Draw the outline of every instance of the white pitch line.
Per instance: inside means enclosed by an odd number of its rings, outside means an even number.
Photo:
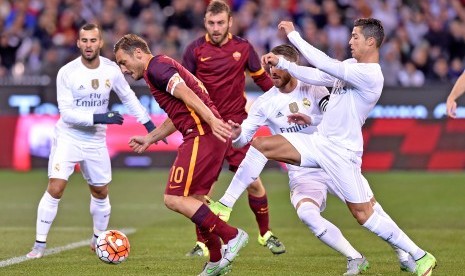
[[[81,241],[69,244],[64,246],[47,249],[45,251],[44,256],[53,255],[53,254],[57,254],[64,251],[70,250],[84,246],[89,245],[89,239],[86,239]],[[6,260],[0,261],[0,268],[24,262],[30,260],[31,260],[24,255],[24,256],[14,257]],[[136,232],[136,229],[132,228],[129,228],[125,229],[121,229],[120,231],[127,235],[131,234]]]

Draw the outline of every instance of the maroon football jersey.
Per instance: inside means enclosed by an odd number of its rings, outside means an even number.
[[[264,91],[268,91],[273,85],[272,80],[262,67],[260,60],[252,45],[246,40],[237,36],[229,34],[229,41],[220,47],[211,43],[208,34],[192,42],[187,48],[183,57],[183,65],[199,79],[203,82],[213,102],[221,115],[226,121],[230,119],[240,123],[248,116],[245,110],[246,102],[245,91],[245,71],[249,71],[250,75],[258,86]]]
[[[174,84],[181,78],[185,83],[212,111],[217,118],[221,118],[216,108],[213,104],[201,82],[180,64],[168,56],[162,55],[157,55],[151,59],[144,73],[144,78],[148,85],[152,94],[159,105],[167,114],[172,121],[177,130],[181,132],[185,138],[188,135],[201,135],[212,130],[209,125],[184,103],[182,100],[175,97],[169,92]]]

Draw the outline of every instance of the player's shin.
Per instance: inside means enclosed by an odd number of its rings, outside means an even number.
[[[398,257],[399,261],[408,261],[410,254],[409,254],[396,246],[392,245],[391,245]],[[387,214],[379,203],[380,202],[376,202],[373,206],[374,211],[381,215],[382,216],[390,220],[392,220],[392,218]]]
[[[308,202],[303,202],[296,211],[299,217],[321,241],[333,249],[350,259],[355,259],[362,258],[362,256],[349,242],[342,234],[342,232],[334,225],[323,217],[321,216],[320,211],[318,207],[312,203]]]
[[[36,240],[41,242],[45,242],[48,234],[50,230],[52,224],[57,214],[58,207],[60,199],[53,198],[48,192],[45,192],[39,204],[37,213],[36,236]]]
[[[262,171],[268,160],[260,151],[251,146],[248,151],[245,157],[241,163],[232,180],[228,188],[223,196],[219,201],[228,207],[232,208],[237,200],[240,196],[259,176]]]
[[[103,199],[94,198],[91,194],[90,207],[90,212],[92,216],[93,220],[93,227],[94,235],[98,236],[107,229],[109,222],[111,211],[111,207],[110,203],[109,196]]]
[[[374,212],[363,225],[366,228],[377,235],[381,238],[386,241],[390,244],[399,248],[409,253],[416,261],[420,258],[425,255],[425,251],[421,249],[402,231],[392,219],[381,216],[378,212]]]

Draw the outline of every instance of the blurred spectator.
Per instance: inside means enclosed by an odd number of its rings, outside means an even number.
[[[399,86],[399,80],[398,75],[402,68],[402,64],[400,61],[400,57],[399,44],[394,41],[389,42],[385,43],[380,52],[381,53],[380,64],[384,77],[384,84],[387,86]]]
[[[10,71],[16,62],[16,55],[19,48],[23,40],[18,36],[14,34],[8,33],[4,33],[0,34],[0,66],[9,71]]]
[[[451,83],[455,83],[464,70],[464,65],[462,59],[456,58],[454,58],[451,62],[451,63],[448,74],[449,79]]]
[[[465,54],[465,0],[260,0],[227,0],[233,8],[235,21],[230,31],[249,40],[261,55],[278,44],[288,43],[287,37],[276,28],[279,21],[286,19],[293,21],[304,39],[334,58],[343,59],[350,57],[348,46],[354,19],[361,17],[374,17],[382,20],[387,38],[381,48],[381,67],[385,74],[385,85],[399,85],[398,73],[404,68],[404,73],[412,69],[412,64],[426,76],[428,82],[453,82],[464,66]],[[139,34],[147,40],[155,53],[166,53],[179,60],[184,47],[203,32],[204,9],[209,0],[79,0],[0,0],[0,77],[12,74],[12,70],[26,75],[39,74],[54,75],[54,70],[46,67],[55,64],[59,67],[78,54],[75,48],[77,28],[85,22],[92,22],[102,25],[105,43],[101,54],[114,60],[112,49],[116,39],[128,32]]]
[[[465,24],[462,22],[458,20],[453,20],[449,25],[449,33],[448,31],[449,39],[449,46],[447,50],[448,51],[450,60],[452,60],[456,58],[460,59],[464,59],[465,57]]]
[[[416,68],[413,62],[408,61],[404,66],[398,73],[398,78],[401,85],[401,86],[406,87],[422,87],[425,81],[425,76],[421,71]]]
[[[447,60],[445,57],[440,57],[434,61],[432,73],[428,76],[428,82],[431,83],[449,83],[449,72]]]

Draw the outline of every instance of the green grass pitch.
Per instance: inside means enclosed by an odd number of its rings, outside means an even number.
[[[109,229],[134,228],[136,232],[129,235],[131,253],[127,261],[119,265],[108,265],[101,262],[87,246],[65,251],[36,260],[0,267],[0,275],[198,275],[206,259],[184,257],[185,253],[193,247],[195,238],[193,225],[188,219],[167,209],[163,203],[163,193],[168,172],[164,170],[128,170],[114,169],[110,193],[112,212]],[[417,244],[434,254],[438,261],[438,266],[432,275],[465,275],[465,173],[388,172],[390,173],[366,173],[377,199],[400,226]],[[341,275],[345,272],[346,260],[340,255],[324,245],[301,223],[289,201],[289,193],[286,174],[275,170],[266,170],[262,177],[268,192],[270,207],[271,226],[274,232],[286,245],[287,252],[280,256],[274,256],[265,248],[258,245],[256,224],[244,194],[237,203],[231,217],[230,224],[246,229],[251,239],[234,263],[231,275]],[[30,250],[35,237],[36,207],[46,187],[47,175],[45,169],[26,173],[0,171],[0,235],[1,239],[0,262],[24,255]],[[351,243],[369,259],[372,268],[365,275],[409,275],[400,271],[394,252],[386,243],[356,223],[345,206],[330,195],[324,216],[340,228]],[[71,178],[61,202],[58,214],[48,238],[48,248],[60,247],[89,238],[91,234],[91,219],[89,213],[89,194],[87,186],[79,173]],[[229,172],[223,171],[213,197],[216,201],[225,189],[232,176]]]

